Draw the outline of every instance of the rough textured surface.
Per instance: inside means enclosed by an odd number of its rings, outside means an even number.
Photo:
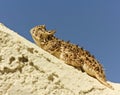
[[[113,83],[109,82],[113,86],[115,90],[112,90],[104,86],[95,79],[80,71],[71,66],[64,64],[64,62],[51,55],[47,52],[23,38],[11,30],[7,28],[2,24],[0,24],[0,95],[120,95],[120,84]]]

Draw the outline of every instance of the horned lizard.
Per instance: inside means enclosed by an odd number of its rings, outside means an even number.
[[[108,83],[107,82],[106,78],[105,73],[102,66],[93,55],[92,55],[86,50],[82,48],[77,45],[71,44],[68,40],[67,42],[59,39],[54,36],[55,32],[54,30],[49,30],[51,31],[46,30],[46,29],[45,25],[38,25],[40,26],[36,26],[30,30],[31,36],[32,34],[32,37],[37,45],[46,51],[58,58],[64,61],[65,63],[80,69],[84,71],[89,75],[95,78],[100,82],[107,87],[111,89],[115,89]]]

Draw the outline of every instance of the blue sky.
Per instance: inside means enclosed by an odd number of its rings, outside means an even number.
[[[119,82],[120,84],[120,73],[119,75],[120,69],[120,42],[119,44],[120,38],[120,0],[70,0],[72,1],[64,0],[29,0],[1,0],[0,5],[0,22],[4,24],[19,34],[23,36],[27,39],[33,42],[29,32],[30,29],[35,26],[45,24],[47,27],[47,29],[54,29],[57,31],[56,35],[57,37],[66,41],[69,40],[73,43],[83,47],[87,50],[91,52],[101,63],[104,66],[106,74],[108,80],[114,82]]]

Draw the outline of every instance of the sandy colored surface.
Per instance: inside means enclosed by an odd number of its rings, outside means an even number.
[[[112,90],[106,87],[100,83],[95,79],[87,75],[86,73],[76,69],[73,67],[66,64],[62,61],[51,55],[34,44],[30,42],[27,40],[3,25],[4,24],[0,24],[0,95],[120,95],[120,84],[109,82],[114,88],[116,90]]]

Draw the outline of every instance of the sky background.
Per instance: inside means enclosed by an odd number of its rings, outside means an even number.
[[[48,30],[53,29],[57,31],[55,35],[59,38],[64,40],[66,41],[70,40],[71,42],[75,44],[79,44],[79,46],[83,47],[96,57],[104,67],[105,69],[106,75],[108,80],[114,82],[120,83],[120,30],[120,0],[0,0],[0,22],[4,24],[8,27],[24,37],[30,41],[34,42],[33,41],[29,32],[30,29],[35,26],[45,24]]]

